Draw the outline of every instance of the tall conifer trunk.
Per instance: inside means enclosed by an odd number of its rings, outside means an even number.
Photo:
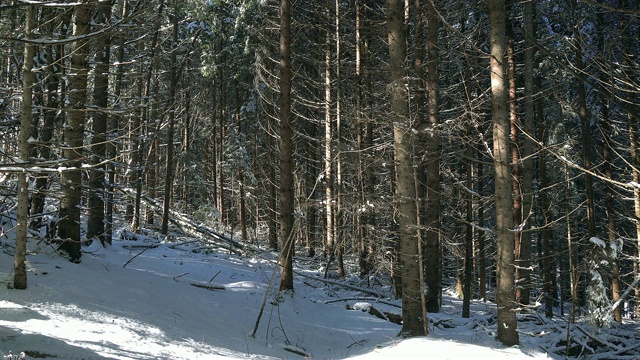
[[[58,234],[63,242],[61,248],[69,255],[71,262],[79,262],[81,257],[81,247],[80,214],[82,187],[82,177],[80,168],[83,155],[83,141],[86,111],[87,87],[87,76],[89,68],[88,58],[89,52],[88,39],[82,37],[90,32],[90,19],[92,2],[83,0],[75,8],[75,22],[73,26],[73,35],[78,38],[72,44],[69,95],[69,103],[67,110],[66,124],[64,133],[66,142],[63,154],[68,161],[67,165],[71,169],[62,173],[61,182],[61,188],[62,194],[59,213]]]
[[[406,53],[406,30],[404,20],[405,5],[403,0],[387,0],[387,18],[390,65],[390,77],[391,117],[393,126],[396,179],[396,206],[398,213],[398,257],[401,264],[402,292],[402,314],[403,318],[402,335],[408,337],[426,335],[428,331],[425,325],[427,321],[422,301],[423,284],[421,282],[421,270],[422,266],[417,226],[416,191],[414,181],[414,172],[413,168],[414,160],[413,138],[409,113],[407,73],[405,66],[407,58]]]
[[[519,343],[515,310],[514,273],[514,244],[512,231],[513,225],[513,214],[510,147],[509,99],[506,77],[505,57],[507,49],[507,41],[505,33],[505,26],[506,16],[504,0],[489,0],[490,33],[491,51],[490,61],[493,127],[493,148],[495,179],[496,226],[497,238],[497,278],[496,299],[498,310],[498,340],[507,346],[511,346]]]
[[[89,194],[88,203],[89,211],[87,223],[87,239],[97,238],[104,246],[108,240],[105,235],[105,172],[107,123],[108,119],[107,109],[108,103],[109,69],[111,39],[110,34],[99,38],[100,45],[96,57],[94,84],[93,104],[98,111],[93,114],[91,148],[90,152],[92,168],[89,179]],[[98,22],[105,27],[111,19],[111,2],[100,4]]]
[[[168,99],[169,103],[168,110],[169,108],[169,121],[167,133],[167,147],[166,154],[165,175],[164,194],[162,220],[162,226],[161,230],[164,235],[168,234],[169,215],[172,196],[174,169],[174,157],[173,159],[174,147],[175,125],[177,108],[176,93],[177,93],[178,71],[177,56],[176,56],[178,40],[178,4],[174,2],[174,13],[172,16],[173,29],[172,42],[172,49],[170,57],[171,67],[169,77],[169,95]]]
[[[442,253],[440,243],[441,225],[440,220],[441,206],[440,169],[441,147],[438,126],[440,121],[439,112],[439,83],[437,67],[438,61],[438,24],[439,20],[433,0],[427,0],[427,19],[426,40],[427,51],[426,68],[427,110],[428,114],[427,121],[427,168],[426,191],[427,205],[425,222],[426,230],[426,245],[424,250],[425,258],[425,270],[427,290],[427,312],[439,312],[442,299],[442,288],[441,281],[442,277],[441,262]]]
[[[293,143],[291,85],[291,5],[289,0],[280,0],[280,77],[279,81],[280,93],[280,235],[281,248],[280,261],[280,290],[293,290],[293,275],[294,237],[294,214]]]
[[[28,211],[29,202],[27,173],[23,171],[18,173],[17,196],[18,203],[16,217],[16,233],[14,257],[14,273],[13,288],[18,289],[27,289],[26,255],[27,247]],[[25,43],[24,47],[23,76],[23,82],[22,87],[23,93],[20,124],[18,139],[18,153],[20,160],[26,163],[29,161],[29,136],[31,131],[33,86],[35,77],[32,71],[35,46],[29,43]],[[36,10],[34,5],[29,5],[26,10],[26,14],[25,35],[28,40],[34,37],[32,33],[36,23]]]

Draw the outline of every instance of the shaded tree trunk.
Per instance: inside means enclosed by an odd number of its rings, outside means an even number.
[[[45,86],[47,90],[46,108],[43,113],[44,121],[42,127],[38,133],[38,142],[46,145],[38,146],[39,154],[40,158],[48,160],[52,158],[52,152],[49,144],[53,138],[54,130],[56,122],[60,120],[58,113],[61,105],[60,96],[58,89],[65,85],[60,83],[61,79],[60,72],[61,67],[53,66],[46,66],[47,75],[45,81]],[[33,191],[31,197],[31,206],[30,213],[32,217],[30,227],[34,229],[39,229],[42,224],[45,201],[49,182],[49,174],[43,173],[36,177]],[[44,50],[47,55],[49,65],[58,63],[64,56],[64,46],[60,45],[48,45]],[[46,28],[46,32],[50,34],[57,30],[50,20],[61,15],[55,10],[47,10],[47,15],[43,17],[47,25],[41,25],[40,28]],[[70,23],[71,11],[62,15],[61,27],[65,27]]]
[[[89,52],[89,40],[82,37],[90,32],[90,23],[92,2],[84,0],[75,8],[73,32],[74,37],[79,37],[72,45],[71,58],[69,97],[65,130],[66,145],[63,154],[70,169],[62,173],[61,180],[61,188],[62,194],[59,213],[58,234],[62,241],[61,248],[69,255],[71,262],[79,262],[81,257],[81,248],[80,213],[82,188],[81,161],[83,154],[83,141],[86,111],[87,87],[87,75],[89,68],[88,58]]]
[[[427,51],[426,68],[427,73],[426,77],[427,103],[428,120],[426,145],[427,161],[426,197],[427,199],[425,224],[426,228],[426,245],[424,249],[425,259],[425,268],[427,292],[427,311],[436,313],[440,310],[442,299],[442,287],[441,283],[442,277],[441,262],[442,254],[440,242],[441,226],[440,219],[441,207],[440,162],[441,154],[440,133],[438,126],[440,121],[439,110],[439,83],[437,67],[438,63],[438,24],[439,20],[433,0],[427,0],[427,17],[426,40]]]
[[[169,215],[172,196],[174,169],[174,138],[177,107],[176,97],[178,77],[178,67],[176,54],[178,42],[178,4],[176,0],[174,4],[174,10],[175,12],[172,16],[173,27],[172,44],[172,49],[170,57],[170,61],[171,65],[169,77],[170,82],[169,87],[168,101],[170,102],[168,120],[167,140],[164,193],[162,220],[162,226],[161,230],[164,235],[168,234]]]
[[[119,139],[120,116],[117,114],[112,114],[109,125],[109,141],[107,145],[107,150],[109,161],[107,172],[107,190],[105,216],[106,220],[105,225],[105,236],[107,244],[111,244],[113,236],[114,208],[114,193],[116,178],[116,161],[118,157],[118,147],[116,139]],[[124,71],[124,65],[125,35],[121,33],[117,36],[116,58],[114,86],[114,108],[119,108],[123,105],[121,97],[123,85]],[[122,18],[128,17],[129,5],[128,0],[121,1],[121,14]]]
[[[291,69],[291,5],[289,0],[280,0],[280,63],[279,67],[280,71],[279,85],[280,89],[280,207],[280,240],[281,244],[280,265],[280,290],[293,290],[293,275],[294,237],[294,192],[293,143],[291,85],[292,76]]]
[[[539,198],[541,217],[541,225],[542,230],[540,230],[542,258],[543,284],[545,311],[545,316],[549,318],[553,318],[553,310],[557,297],[556,266],[550,217],[551,205],[547,189],[549,185],[549,178],[547,170],[547,155],[543,152],[539,154],[537,167],[538,169],[539,186],[541,190],[539,193]],[[546,145],[547,141],[545,136],[546,130],[546,123],[544,109],[544,102],[542,97],[537,97],[536,101],[537,135],[538,141]],[[535,89],[542,92],[541,77],[539,74],[535,79]]]
[[[93,105],[98,110],[93,114],[92,129],[93,135],[91,139],[90,158],[92,169],[89,173],[89,179],[88,183],[89,189],[88,203],[87,238],[91,240],[97,238],[103,246],[107,243],[105,231],[105,173],[106,149],[108,112],[109,63],[110,59],[111,37],[107,35],[99,38],[99,47],[96,56],[94,83]],[[106,26],[111,19],[111,2],[100,4],[97,23]]]
[[[533,65],[535,32],[534,27],[534,2],[524,2],[524,31],[525,35],[524,64],[524,95],[523,100],[524,112],[523,127],[525,135],[521,142],[522,146],[522,173],[520,185],[522,204],[522,231],[520,235],[520,282],[521,290],[520,303],[529,304],[531,296],[532,284],[531,258],[532,254],[532,236],[529,230],[533,214],[534,144],[530,137],[535,137],[535,111],[533,95],[534,90]]]
[[[620,298],[620,287],[618,253],[622,250],[621,246],[617,246],[616,218],[617,214],[614,202],[615,191],[611,182],[607,181],[605,185],[605,206],[607,218],[606,224],[608,239],[606,250],[609,257],[610,269],[610,273],[611,301],[615,304]],[[613,162],[612,135],[613,127],[612,120],[610,116],[610,105],[609,101],[601,98],[600,103],[601,112],[600,120],[601,124],[600,128],[603,136],[603,158],[604,174],[606,179],[613,180]],[[596,15],[598,28],[598,38],[603,56],[606,60],[607,46],[605,43],[605,36],[603,27],[605,26],[603,13],[600,12]],[[611,69],[601,69],[599,75],[599,81],[604,84],[608,84],[611,80],[608,73]],[[613,309],[613,320],[619,323],[622,323],[622,306],[618,305]]]
[[[17,195],[18,204],[16,211],[16,233],[14,257],[14,271],[13,288],[18,289],[27,289],[26,257],[29,203],[28,184],[26,172],[18,172]],[[20,126],[18,138],[18,154],[21,161],[28,162],[30,149],[29,142],[29,137],[31,132],[33,87],[35,76],[32,70],[35,53],[35,45],[26,42],[24,46],[23,75],[23,81],[22,88],[23,92],[21,114]],[[32,5],[27,7],[26,14],[25,35],[28,40],[33,38],[33,31],[36,25],[36,7]]]

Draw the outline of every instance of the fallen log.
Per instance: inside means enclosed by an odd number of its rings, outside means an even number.
[[[361,311],[366,312],[381,319],[400,325],[402,325],[402,316],[400,315],[388,312],[382,312],[372,306],[368,306],[361,308],[354,307],[348,304],[347,304],[345,309],[350,310]]]
[[[216,290],[226,290],[225,286],[217,284],[210,284],[194,283],[190,283],[192,286],[209,290],[213,291]]]

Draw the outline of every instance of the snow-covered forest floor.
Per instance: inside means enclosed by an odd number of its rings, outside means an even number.
[[[84,247],[82,262],[75,265],[57,254],[51,245],[33,240],[29,244],[27,290],[12,290],[13,244],[12,232],[1,237],[0,271],[0,355],[25,353],[28,359],[204,359],[228,358],[249,359],[368,359],[373,358],[486,359],[560,359],[565,349],[567,318],[557,317],[550,321],[536,311],[519,316],[520,346],[507,349],[495,340],[496,325],[495,304],[473,300],[471,319],[461,318],[462,301],[446,290],[442,312],[429,315],[429,337],[405,340],[398,337],[399,325],[375,315],[377,310],[384,317],[400,314],[399,302],[391,297],[389,284],[383,279],[371,279],[372,288],[356,277],[339,280],[323,281],[322,262],[301,258],[296,260],[295,294],[277,294],[277,274],[271,287],[277,255],[269,252],[240,256],[202,242],[195,238],[173,238],[166,240],[155,234],[128,236],[121,232],[112,245],[104,248],[98,243]],[[617,359],[640,358],[638,323],[629,321],[598,332],[580,320],[572,330],[572,357]],[[254,337],[251,337],[263,303],[266,304]],[[372,293],[360,292],[359,288],[370,289]]]

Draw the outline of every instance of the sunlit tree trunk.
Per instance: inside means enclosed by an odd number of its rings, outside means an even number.
[[[16,213],[17,218],[16,225],[16,233],[14,257],[14,273],[13,288],[18,289],[27,289],[26,257],[29,203],[27,173],[23,171],[18,173],[18,184],[17,182],[18,202]],[[35,53],[35,45],[26,42],[24,46],[23,75],[23,81],[22,88],[23,92],[20,125],[18,140],[18,153],[20,160],[26,163],[29,161],[29,138],[31,130],[32,112],[32,99],[35,76],[32,70]],[[36,25],[36,10],[35,6],[31,5],[26,8],[25,38],[29,39],[33,39],[33,31]]]
[[[335,83],[335,118],[336,116],[335,140],[337,152],[335,155],[336,161],[335,216],[335,235],[338,240],[336,246],[336,255],[338,271],[338,276],[345,277],[344,260],[344,255],[347,244],[347,235],[343,230],[343,211],[342,207],[343,195],[343,177],[342,168],[343,164],[342,145],[342,126],[341,91],[341,83],[343,80],[341,76],[341,49],[340,18],[341,14],[340,9],[343,0],[335,0],[335,19],[334,23],[335,51],[335,77],[337,80]]]
[[[332,32],[328,26],[325,36],[325,70],[324,81],[325,97],[324,101],[325,119],[324,158],[325,207],[325,256],[332,260],[335,250],[336,244],[335,244],[334,187],[333,154],[333,133],[334,131],[332,111],[332,74],[331,70],[332,60],[332,48],[331,44]],[[327,0],[326,9],[328,19],[330,16],[330,2]]]
[[[512,229],[513,225],[513,214],[511,170],[510,162],[511,160],[509,135],[510,131],[509,114],[509,96],[506,78],[505,56],[507,49],[507,40],[505,34],[505,26],[506,14],[504,0],[489,0],[490,36],[491,50],[490,61],[493,126],[493,149],[495,176],[496,229],[497,237],[497,276],[496,299],[498,310],[498,340],[507,346],[511,346],[519,343],[515,310],[514,273],[514,245]]]
[[[405,3],[401,0],[387,0],[387,17],[390,64],[390,82],[389,86],[391,102],[391,120],[393,125],[394,143],[394,152],[396,164],[396,206],[398,213],[398,243],[398,252],[401,265],[402,291],[402,308],[403,324],[401,333],[407,337],[427,335],[426,319],[422,299],[423,287],[421,281],[421,260],[417,225],[416,194],[413,169],[414,159],[413,138],[409,113],[407,73],[405,66],[407,60],[406,51],[406,30],[404,20]]]

